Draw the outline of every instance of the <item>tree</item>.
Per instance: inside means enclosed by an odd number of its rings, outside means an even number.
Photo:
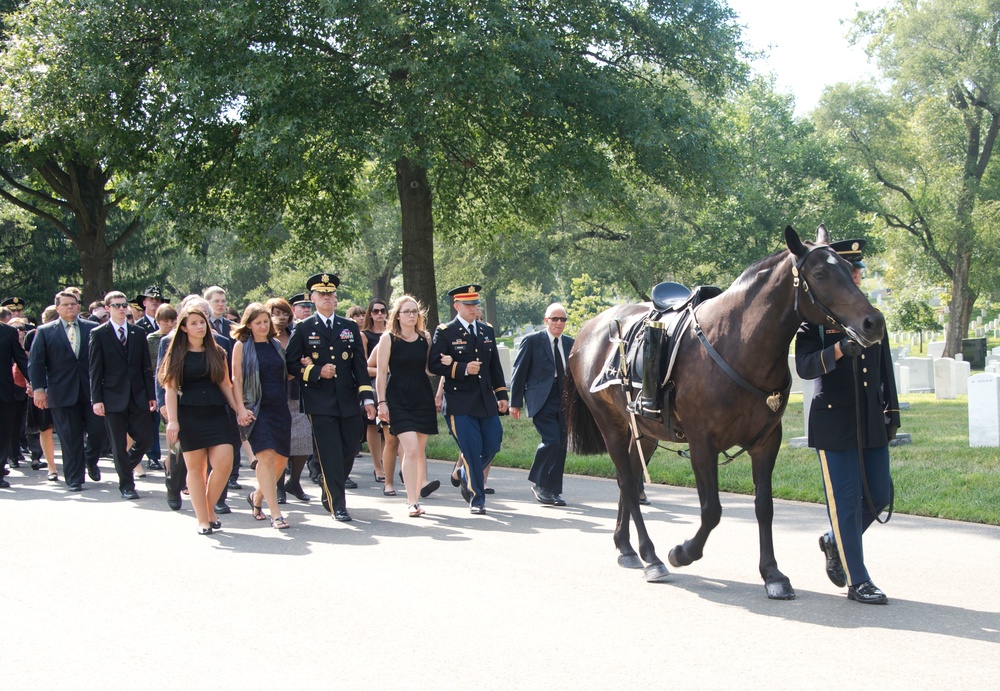
[[[892,312],[891,322],[900,330],[918,332],[920,336],[920,350],[923,351],[923,331],[939,331],[941,326],[937,319],[933,310],[926,302],[910,299],[903,299],[896,303]]]
[[[827,92],[818,111],[819,126],[842,133],[846,149],[861,163],[884,192],[874,209],[883,223],[919,245],[951,285],[951,313],[944,352],[950,355],[960,352],[975,301],[983,285],[982,271],[995,272],[995,266],[976,266],[982,224],[977,222],[979,206],[1000,199],[997,172],[990,166],[1000,123],[1000,7],[994,0],[899,0],[884,10],[858,13],[856,37],[869,39],[868,51],[878,62],[891,87],[883,93],[870,86],[840,86]]]

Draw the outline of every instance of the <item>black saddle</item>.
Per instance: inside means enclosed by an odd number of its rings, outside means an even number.
[[[655,309],[661,312],[682,311],[690,306],[695,307],[702,302],[715,297],[722,293],[722,289],[715,286],[699,286],[693,290],[674,282],[663,282],[654,286],[651,292],[651,300]],[[656,318],[660,316],[651,311],[650,318]]]

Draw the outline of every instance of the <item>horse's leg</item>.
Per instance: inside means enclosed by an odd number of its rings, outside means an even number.
[[[643,567],[642,562],[632,546],[630,540],[630,532],[629,527],[630,515],[623,492],[620,490],[619,496],[617,520],[614,536],[615,545],[619,553],[618,564],[625,568],[638,569]]]
[[[639,541],[639,554],[645,563],[644,574],[647,582],[664,582],[669,575],[668,569],[658,557],[645,525],[639,502],[641,469],[639,452],[636,443],[631,443],[629,449],[629,467],[631,471],[631,482],[619,482],[621,494],[635,524],[637,536]],[[653,440],[644,439],[637,443],[642,444],[643,453],[648,462],[656,447]]]
[[[776,457],[781,444],[781,424],[776,428],[762,444],[762,448],[751,452],[755,490],[755,513],[758,524],[760,548],[760,559],[759,568],[769,598],[786,600],[795,598],[796,594],[787,577],[779,569],[775,559],[772,527],[773,521],[772,475]]]
[[[689,565],[703,556],[703,550],[709,535],[720,521],[722,511],[718,488],[718,455],[708,451],[708,444],[703,440],[690,439],[689,446],[692,468],[695,474],[701,512],[700,513],[701,523],[694,537],[673,548],[668,555],[669,563],[676,567]]]

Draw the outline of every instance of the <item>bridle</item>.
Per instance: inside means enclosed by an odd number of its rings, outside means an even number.
[[[827,321],[833,326],[837,327],[849,334],[852,338],[856,338],[854,331],[848,327],[824,304],[815,296],[815,292],[811,288],[802,270],[811,253],[820,249],[829,249],[839,260],[843,260],[827,245],[818,245],[810,248],[793,262],[791,270],[793,278],[793,286],[795,290],[794,305],[795,312],[802,322],[811,321],[803,316],[799,307],[799,298],[800,292],[808,297],[813,306],[817,307],[826,317]]]

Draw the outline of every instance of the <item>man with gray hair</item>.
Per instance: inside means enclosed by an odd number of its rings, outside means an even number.
[[[541,437],[541,442],[537,448],[528,478],[533,483],[532,490],[537,500],[543,504],[561,506],[566,504],[561,495],[567,447],[567,427],[561,404],[568,356],[575,340],[563,334],[567,320],[567,312],[560,303],[548,305],[544,319],[547,329],[523,337],[515,359],[512,380],[510,414],[515,421],[520,418],[522,403],[526,404],[528,413]]]

